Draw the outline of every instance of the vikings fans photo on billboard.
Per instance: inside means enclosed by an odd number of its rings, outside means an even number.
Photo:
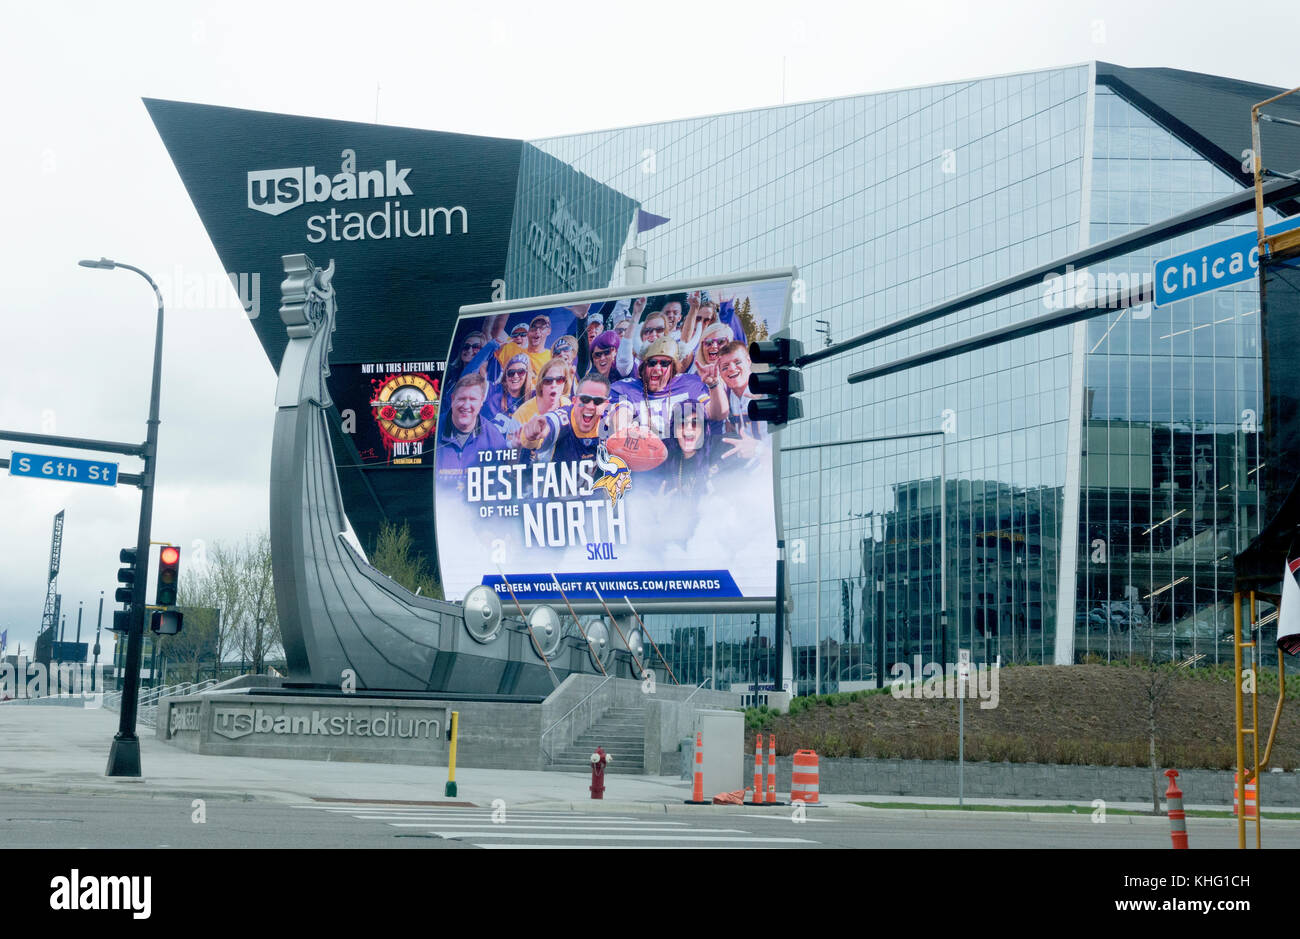
[[[748,418],[749,342],[767,339],[785,325],[793,272],[616,290],[463,308],[453,337],[444,400],[448,415],[439,428],[435,512],[442,579],[447,599],[459,599],[479,583],[504,591],[503,573],[521,601],[558,601],[555,576],[571,601],[595,600],[597,592],[647,602],[769,601],[775,596],[776,514],[773,447],[768,426]]]

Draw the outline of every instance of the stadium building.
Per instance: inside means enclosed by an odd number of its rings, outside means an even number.
[[[334,340],[335,451],[349,516],[367,546],[384,517],[409,519],[426,553],[433,554],[429,472],[415,450],[365,445],[346,429],[347,407],[366,409],[379,371],[439,373],[459,305],[623,284],[627,247],[646,250],[648,282],[796,266],[792,334],[809,348],[862,333],[942,301],[1250,186],[1243,153],[1250,145],[1249,107],[1280,89],[1196,73],[1095,63],[525,142],[345,123],[156,101],[147,104],[226,267],[276,284],[279,255],[297,250],[339,264],[340,325]],[[791,587],[794,678],[801,693],[852,688],[874,680],[877,636],[884,635],[886,662],[939,659],[969,647],[976,662],[1064,663],[1131,656],[1231,658],[1232,556],[1260,531],[1261,346],[1255,280],[1159,306],[1132,308],[850,387],[849,373],[1039,315],[1088,284],[1066,280],[1019,292],[804,369],[803,419],[786,426],[785,447],[937,430],[945,435],[795,451],[782,458],[782,507]],[[760,679],[773,678],[772,615],[752,616],[656,616],[648,624],[682,680],[747,681],[758,641]],[[1252,215],[1128,255],[1091,271],[1092,283],[1143,283],[1159,259],[1254,228]],[[274,365],[285,344],[276,317],[249,315]],[[949,636],[940,636],[940,524],[945,522]],[[1281,138],[1270,148],[1271,165],[1300,166],[1300,146]],[[214,132],[235,143],[217,155],[203,145]],[[1285,203],[1272,219],[1300,211]]]

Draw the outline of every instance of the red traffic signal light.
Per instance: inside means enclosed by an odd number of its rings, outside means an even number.
[[[178,587],[180,551],[178,547],[167,545],[160,550],[155,604],[159,606],[172,606],[176,604]]]

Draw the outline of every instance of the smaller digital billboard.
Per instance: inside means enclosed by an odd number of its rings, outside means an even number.
[[[774,492],[776,448],[768,424],[749,420],[750,343],[778,332],[786,320],[792,270],[463,307],[449,351],[436,447],[435,518],[442,583],[448,600],[458,600],[480,583],[495,587],[507,602],[570,604],[582,610],[600,609],[600,599],[662,609],[770,609],[774,603],[778,517]]]
[[[436,361],[408,361],[331,365],[328,386],[330,394],[343,419],[343,427],[353,440],[361,465],[432,466],[442,381],[443,363]]]

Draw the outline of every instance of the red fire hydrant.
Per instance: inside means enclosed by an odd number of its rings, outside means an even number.
[[[592,773],[592,779],[590,789],[592,799],[603,799],[604,787],[604,778],[607,764],[612,762],[612,756],[606,754],[602,747],[598,746],[595,753],[591,755]]]

